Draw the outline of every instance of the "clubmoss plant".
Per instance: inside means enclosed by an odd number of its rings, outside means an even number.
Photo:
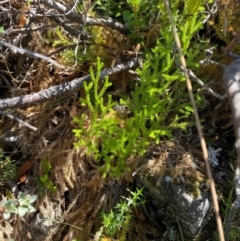
[[[111,84],[106,77],[101,88],[100,72],[103,66],[98,57],[96,64],[96,74],[95,76],[91,67],[90,72],[92,82],[83,84],[86,94],[86,98],[80,99],[82,105],[88,107],[89,114],[84,114],[80,117],[75,117],[74,120],[77,124],[79,128],[73,130],[78,140],[75,144],[76,147],[85,147],[88,154],[93,156],[96,161],[103,164],[99,168],[105,178],[109,174],[116,177],[120,177],[124,172],[129,170],[127,163],[128,157],[143,155],[150,142],[154,142],[158,143],[162,138],[171,138],[173,129],[185,129],[189,124],[188,117],[194,112],[188,100],[188,94],[186,90],[184,77],[180,69],[176,67],[176,53],[174,44],[174,40],[169,27],[169,19],[164,6],[161,2],[158,7],[163,27],[159,31],[159,37],[156,42],[156,46],[149,50],[146,47],[144,63],[141,68],[137,70],[140,80],[136,85],[130,97],[123,96],[119,103],[128,108],[131,114],[129,117],[121,118],[113,108],[117,103],[113,102],[111,94],[106,99],[107,89]],[[190,0],[185,2],[183,10],[179,11],[179,5],[182,1],[176,1],[172,3],[173,11],[182,40],[183,50],[189,61],[188,66],[194,68],[198,68],[197,59],[200,55],[200,46],[197,48],[191,48],[191,40],[196,32],[201,28],[203,16],[201,15],[202,7],[200,3],[196,7]],[[201,104],[201,95],[196,92],[196,98]]]
[[[36,181],[37,186],[40,192],[40,196],[43,197],[44,197],[47,191],[49,191],[53,193],[56,192],[56,186],[54,186],[52,181],[51,181],[49,177],[50,175],[51,165],[47,160],[46,158],[43,158],[41,162],[42,174],[43,172],[43,174],[35,179]]]
[[[84,82],[84,88],[86,92],[86,98],[80,98],[82,106],[87,106],[89,109],[89,115],[83,114],[79,117],[75,117],[74,120],[78,125],[80,129],[74,129],[73,131],[78,139],[78,142],[74,143],[76,147],[86,147],[86,150],[89,155],[93,155],[95,160],[98,162],[102,159],[105,163],[101,168],[104,178],[110,171],[112,175],[117,176],[126,170],[125,159],[128,153],[123,149],[127,140],[126,135],[126,130],[121,131],[119,126],[121,121],[118,118],[113,108],[115,104],[112,100],[112,96],[108,95],[107,101],[104,100],[104,95],[107,89],[111,84],[107,78],[105,78],[102,88],[100,90],[100,72],[103,66],[98,57],[96,66],[97,68],[96,76],[94,76],[93,69],[90,67],[90,73],[92,81],[88,84]]]

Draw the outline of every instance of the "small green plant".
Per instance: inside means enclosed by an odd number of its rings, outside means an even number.
[[[62,29],[60,26],[58,26],[54,29],[56,30],[48,30],[47,33],[47,39],[46,37],[45,41],[50,44],[54,47],[60,47],[58,46],[68,45],[73,43],[74,42],[70,40],[63,34]]]
[[[12,213],[18,214],[21,218],[22,217],[27,213],[30,213],[35,211],[35,208],[30,204],[32,204],[36,201],[37,197],[38,196],[34,195],[25,194],[21,192],[19,192],[18,198],[15,200],[11,199],[6,201],[3,201],[2,204],[4,211],[3,216],[5,219],[9,219]]]
[[[75,51],[73,48],[73,47],[75,43],[74,39],[67,37],[63,30],[59,25],[56,29],[52,30],[48,30],[46,35],[45,42],[49,44],[53,47],[55,48],[61,46],[69,46],[66,50],[61,53],[61,56],[65,65],[71,66],[75,63],[76,57],[78,61],[79,59],[80,61],[79,56],[82,56],[82,52],[81,54],[79,49],[76,54]]]
[[[122,118],[113,110],[113,106],[117,104],[112,101],[112,96],[108,94],[108,99],[104,100],[105,93],[107,89],[111,84],[106,78],[101,88],[100,73],[103,66],[98,57],[96,65],[97,68],[95,76],[91,67],[90,72],[92,82],[83,84],[86,94],[86,98],[80,98],[82,106],[88,107],[90,113],[74,118],[79,127],[73,130],[78,140],[75,144],[76,147],[85,147],[88,154],[93,156],[96,161],[105,163],[100,168],[105,178],[109,174],[112,176],[118,177],[122,176],[124,172],[130,170],[126,163],[129,156],[141,156],[146,152],[146,148],[151,141],[157,143],[163,138],[172,138],[172,129],[184,129],[190,124],[188,120],[189,116],[193,113],[186,90],[184,77],[180,69],[176,67],[175,59],[177,53],[174,52],[174,40],[169,27],[163,27],[159,33],[159,38],[156,42],[156,46],[150,50],[146,50],[144,62],[141,69],[136,70],[141,80],[135,87],[130,96],[123,96],[119,103],[127,107],[131,113],[130,117]],[[175,1],[172,5],[174,15],[179,28],[179,32],[182,39],[183,52],[187,56],[189,63],[187,65],[193,68],[199,67],[196,60],[200,53],[200,48],[191,48],[191,41],[194,35],[202,26],[201,22],[203,17],[200,13],[203,7],[199,3],[196,8],[192,1],[186,1],[183,11],[179,12],[179,7],[180,1]],[[163,26],[169,26],[169,19],[164,6],[161,2],[158,7],[160,13]],[[137,1],[128,1],[133,11],[138,11]],[[202,99],[200,94],[196,92],[195,96],[199,105]]]
[[[43,198],[48,190],[53,193],[56,191],[56,186],[54,186],[52,182],[49,178],[51,167],[50,161],[49,163],[46,159],[47,158],[43,158],[41,162],[41,164],[43,175],[37,178],[36,177],[36,182],[39,190],[40,192],[40,196]]]
[[[79,125],[79,129],[74,129],[73,131],[78,139],[79,140],[75,144],[76,147],[85,147],[88,154],[93,155],[95,160],[98,162],[103,161],[104,165],[99,168],[105,178],[109,174],[115,177],[119,177],[123,175],[124,172],[130,170],[126,163],[127,158],[131,155],[144,155],[146,146],[149,144],[149,138],[153,139],[160,135],[170,135],[170,132],[164,127],[161,128],[160,124],[161,118],[157,113],[155,108],[156,104],[156,99],[152,100],[154,103],[148,107],[147,103],[141,103],[145,100],[141,99],[140,92],[136,93],[132,100],[136,101],[130,109],[134,112],[134,116],[130,118],[122,119],[113,108],[117,104],[112,101],[112,96],[108,95],[107,101],[104,101],[104,95],[107,89],[111,84],[106,77],[103,86],[99,91],[100,79],[100,72],[103,66],[98,57],[97,62],[97,69],[96,76],[94,76],[93,69],[90,67],[90,73],[92,81],[88,84],[84,82],[84,88],[86,92],[86,98],[81,98],[80,100],[82,105],[88,107],[91,115],[82,114],[81,117],[75,117],[74,121]],[[147,127],[147,122],[150,121],[150,124],[154,123],[158,124],[155,129]],[[145,101],[149,100],[148,92],[142,97],[146,97]],[[164,99],[164,103],[168,102]]]
[[[116,207],[107,214],[103,212],[102,215],[103,232],[108,236],[113,238],[117,238],[116,237],[120,240],[125,240],[126,233],[130,223],[133,214],[132,213],[132,209],[144,204],[145,202],[144,197],[142,193],[143,189],[138,189],[134,192],[129,191],[131,195],[128,198],[124,197],[124,200],[117,204]]]
[[[2,151],[0,148],[0,185],[2,185],[6,182],[15,178],[16,176],[16,166],[8,157],[4,156]]]
[[[100,72],[103,66],[98,57],[97,62],[97,71],[95,76],[92,68],[90,68],[90,73],[92,81],[88,84],[84,81],[84,88],[86,92],[86,98],[80,98],[81,106],[88,106],[91,115],[82,114],[81,117],[75,117],[74,120],[78,125],[80,129],[74,129],[73,131],[78,139],[78,142],[74,143],[76,147],[85,147],[88,154],[93,156],[98,163],[102,159],[106,164],[101,168],[103,172],[103,176],[106,177],[107,173],[111,172],[112,175],[117,176],[127,169],[124,159],[127,156],[123,153],[125,142],[126,142],[125,131],[121,132],[119,126],[119,122],[113,110],[115,104],[112,100],[112,96],[108,94],[108,98],[105,104],[104,97],[105,92],[111,84],[108,80],[108,76],[105,80],[101,89],[99,91],[100,79]],[[117,157],[115,167],[114,164],[114,158]]]

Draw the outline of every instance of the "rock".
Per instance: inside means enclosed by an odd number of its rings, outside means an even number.
[[[167,226],[169,226],[169,223],[176,223],[177,219],[179,221],[182,231],[185,237],[193,238],[199,235],[201,230],[206,224],[208,222],[212,207],[209,194],[205,192],[201,193],[201,195],[195,198],[184,190],[181,186],[174,183],[172,181],[170,182],[163,181],[161,187],[156,187],[148,180],[143,177],[138,177],[138,186],[140,187],[144,186],[145,193],[146,197],[158,210],[162,210],[167,205],[173,212],[174,213],[168,214],[168,218],[172,218],[176,220],[169,220]],[[166,219],[166,212],[162,212],[164,216],[164,219]],[[163,220],[163,218],[158,216],[157,219]]]
[[[167,186],[163,184],[167,194],[166,197],[167,201],[175,211],[176,216],[177,216],[184,234],[189,237],[192,238],[196,237],[207,222],[209,220],[209,216],[211,212],[212,207],[209,194],[205,192],[201,193],[198,197],[195,198],[189,194],[180,186],[170,182]]]
[[[196,154],[187,150],[177,142],[165,142],[156,147],[158,152],[154,152],[154,148],[152,148],[150,153],[139,162],[138,172],[135,176],[136,183],[139,188],[144,187],[144,194],[147,201],[147,214],[149,218],[154,220],[154,223],[158,223],[162,230],[170,233],[177,232],[180,228],[186,240],[194,239],[201,234],[201,231],[207,223],[211,214],[212,206],[208,183],[208,179],[202,171],[202,163],[200,157],[198,159]]]

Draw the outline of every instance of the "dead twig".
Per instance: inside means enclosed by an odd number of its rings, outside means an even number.
[[[220,95],[213,90],[209,87],[202,81],[197,77],[191,69],[187,69],[188,75],[198,84],[203,87],[203,89],[207,91],[210,94],[215,97],[219,99],[224,99],[228,96],[226,95]],[[216,64],[221,67],[225,68],[227,65],[226,66],[222,65],[221,64],[211,60],[211,55],[213,54],[212,49],[208,49],[204,52],[211,54],[208,56],[203,60],[200,61],[200,64],[207,64],[212,63]],[[174,52],[175,62],[178,67],[183,71],[184,71],[184,69],[182,65],[175,59],[177,59],[177,55],[174,50]]]
[[[34,131],[36,131],[39,129],[35,127],[20,119],[19,118],[12,115],[8,113],[4,112],[0,110],[0,115],[5,116],[11,119],[12,120],[14,120],[25,126]]]
[[[125,35],[127,35],[129,33],[129,29],[125,26],[119,22],[116,21],[110,18],[105,19],[103,18],[94,18],[90,17],[85,14],[78,14],[74,12],[68,10],[67,7],[62,4],[61,3],[50,0],[39,0],[39,3],[54,9],[58,11],[61,15],[62,16],[64,16],[69,19],[75,22],[80,24],[80,26],[81,28],[81,25],[85,25],[90,26],[94,25],[101,26],[106,26],[119,31],[121,33]],[[67,15],[65,14],[68,13]]]
[[[22,107],[29,104],[34,105],[42,101],[50,99],[50,98],[59,96],[67,93],[74,92],[78,90],[82,87],[83,82],[87,81],[91,81],[91,79],[90,75],[86,75],[86,76],[72,80],[71,82],[64,83],[59,85],[53,86],[47,89],[29,95],[25,95],[11,98],[5,99],[0,100],[0,109],[14,108],[18,107]],[[140,64],[141,60],[141,57],[134,57],[127,62],[116,65],[115,67],[103,69],[101,72],[100,78],[103,79],[108,75],[119,73],[125,70],[133,69],[137,68]]]
[[[214,91],[209,87],[204,84],[200,79],[196,77],[192,70],[189,69],[187,70],[190,77],[192,77],[192,79],[205,89],[208,93],[217,98],[221,100],[226,98],[227,97],[224,93],[224,95],[220,95]]]
[[[221,95],[217,93],[209,87],[204,83],[195,75],[191,69],[187,69],[188,75],[197,83],[201,86],[202,86],[204,90],[205,90],[210,94],[215,97],[221,100],[226,98],[227,97],[224,93],[224,95]],[[181,65],[181,67],[182,72],[184,68]]]
[[[207,13],[208,13],[208,14],[204,20],[202,22],[203,25],[208,22],[209,19],[217,13],[220,3],[220,2],[219,0],[215,0],[212,4],[211,6],[211,10],[210,8]]]
[[[71,25],[67,23],[66,22],[66,21],[59,17],[51,16],[52,17],[48,16],[46,16],[50,19],[54,21],[61,26],[68,32],[72,35],[77,37],[80,36],[80,39],[83,40],[89,40],[90,38],[87,33],[86,34],[83,30],[79,29],[81,30],[71,27]]]
[[[45,60],[47,62],[51,63],[57,67],[62,69],[66,67],[57,63],[57,62],[46,56],[38,53],[23,49],[24,48],[20,48],[14,45],[7,43],[4,41],[0,40],[0,48],[1,46],[1,45],[11,49],[12,51],[17,52],[21,54],[25,54],[35,58],[39,58]]]

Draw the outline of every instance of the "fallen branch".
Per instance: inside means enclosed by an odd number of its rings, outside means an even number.
[[[230,230],[230,225],[234,216],[236,212],[240,207],[240,82],[239,84],[240,78],[240,59],[236,59],[238,60],[233,61],[226,69],[223,76],[224,86],[226,90],[231,107],[235,134],[235,144],[237,155],[237,165],[235,175],[235,186],[236,198],[232,205],[231,209],[229,213],[228,220],[226,226],[226,240],[230,240],[229,239],[228,235]]]
[[[21,107],[31,104],[32,105],[34,105],[38,103],[49,99],[53,97],[55,97],[72,92],[74,92],[80,89],[84,81],[91,81],[91,79],[90,75],[86,75],[86,76],[72,80],[71,82],[64,83],[59,85],[53,86],[47,89],[40,91],[36,93],[0,100],[0,109],[3,109]],[[100,79],[104,79],[107,75],[110,75],[122,72],[122,71],[136,68],[140,65],[141,59],[141,57],[135,57],[131,59],[128,62],[117,65],[116,66],[111,68],[107,68],[101,71]]]

